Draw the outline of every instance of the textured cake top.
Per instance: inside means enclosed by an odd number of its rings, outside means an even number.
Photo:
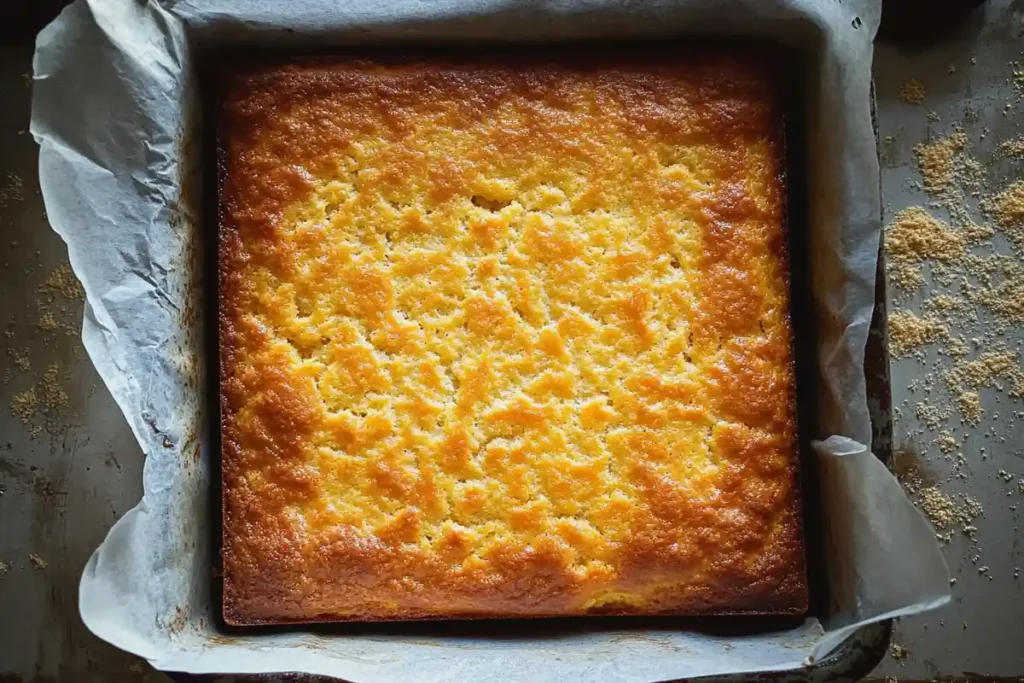
[[[771,71],[744,57],[658,55],[621,61],[445,63],[333,61],[245,69],[228,79],[219,121],[221,190],[220,321],[224,495],[225,618],[232,623],[598,613],[802,612],[806,602],[796,471],[795,424],[783,201],[781,119]]]

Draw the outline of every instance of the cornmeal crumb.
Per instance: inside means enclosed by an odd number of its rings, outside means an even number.
[[[975,499],[969,496],[961,496],[961,502],[957,502],[937,486],[932,486],[920,490],[918,497],[918,505],[931,521],[937,530],[945,530],[957,525],[967,526],[984,513],[983,506]]]
[[[967,140],[966,133],[959,131],[932,144],[919,144],[914,149],[923,178],[924,189],[928,192],[934,194],[940,194],[950,189],[955,179],[955,156],[964,150]]]
[[[31,364],[29,355],[29,351],[27,348],[20,350],[11,347],[7,349],[7,355],[10,356],[16,368],[22,372],[29,372],[31,368]]]
[[[957,402],[960,412],[966,422],[973,425],[980,423],[981,418],[983,411],[981,404],[979,393],[974,391],[966,391],[959,394]]]
[[[38,403],[38,399],[34,389],[29,389],[12,397],[10,404],[11,413],[24,424],[28,424],[36,414]]]
[[[0,189],[0,208],[5,208],[11,201],[20,201],[24,199],[24,185],[22,179],[17,175],[12,172],[7,172],[7,182]]]
[[[994,386],[997,381],[1001,380],[1008,384],[1009,394],[1019,396],[1024,390],[1024,372],[1021,368],[1016,352],[1009,349],[1003,349],[983,353],[973,360],[956,363],[946,374],[946,379],[952,388],[967,388],[976,390],[988,386]]]
[[[919,505],[937,529],[942,530],[952,526],[956,519],[956,508],[954,502],[938,487],[934,486],[923,489],[919,495]]]
[[[998,154],[1004,157],[1020,157],[1024,158],[1024,137],[1018,137],[1012,139],[1006,140],[1001,143],[998,148]]]
[[[1024,249],[1024,180],[1018,180],[996,195],[983,205],[984,209],[991,214],[994,220],[1016,247]]]
[[[58,328],[59,324],[52,312],[45,312],[39,316],[38,327],[44,331],[52,331]]]
[[[911,79],[903,84],[898,94],[899,98],[903,101],[910,104],[921,104],[924,100],[926,96],[926,90],[923,84],[919,81],[915,79]]]
[[[966,252],[966,244],[963,236],[951,230],[949,226],[934,217],[922,207],[910,207],[898,212],[887,228],[884,237],[890,279],[899,287],[910,290],[920,287],[923,281],[920,271],[920,263],[926,259],[949,261],[963,256]]]
[[[936,429],[950,416],[950,412],[945,406],[938,406],[924,402],[919,402],[916,406],[915,410],[916,416],[930,429]]]
[[[60,372],[58,363],[53,363],[48,367],[43,376],[34,386],[16,395],[11,399],[10,406],[11,413],[23,423],[27,425],[40,417],[47,416],[51,417],[68,404],[69,398],[66,392],[61,385],[59,376]],[[33,429],[32,434],[33,438],[40,433],[35,431],[37,424]]]
[[[47,410],[55,410],[66,406],[68,402],[68,396],[65,390],[61,386],[59,380],[59,365],[53,362],[47,369],[39,384],[40,401]]]
[[[960,444],[950,431],[944,431],[934,440],[942,453],[951,453],[957,450]]]
[[[920,347],[949,337],[949,331],[946,326],[932,319],[918,317],[914,313],[907,311],[896,311],[889,316],[889,331],[890,347],[893,354],[898,357],[907,355],[914,350]]]
[[[63,262],[49,274],[39,289],[39,293],[51,296],[59,295],[67,299],[80,299],[84,297],[84,289],[68,262]]]

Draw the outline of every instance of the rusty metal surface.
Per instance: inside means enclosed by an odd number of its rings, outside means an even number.
[[[79,326],[83,302],[54,285],[53,273],[67,260],[63,243],[47,226],[36,180],[36,148],[27,131],[32,45],[0,46],[0,321],[0,491],[0,560],[8,569],[0,578],[0,683],[59,681],[169,681],[136,658],[118,651],[90,635],[77,617],[77,580],[87,557],[116,518],[137,502],[140,492],[142,456],[122,416],[85,357],[78,336],[68,331]],[[958,580],[955,603],[939,613],[904,621],[896,625],[895,642],[907,649],[905,659],[886,658],[871,676],[916,680],[1017,680],[1024,671],[1024,602],[1020,580],[1012,579],[1011,566],[1024,564],[1019,551],[1017,521],[1007,508],[1005,486],[992,475],[998,468],[1024,474],[1023,433],[1015,443],[987,444],[988,461],[972,480],[956,483],[986,504],[986,514],[978,532],[995,568],[993,580],[986,579],[963,557],[967,546],[957,539],[949,545],[948,560]],[[924,200],[910,185],[913,146],[941,127],[964,119],[963,100],[987,89],[1009,88],[1006,71],[1009,60],[1022,60],[1024,0],[993,1],[960,32],[924,51],[905,53],[890,47],[881,47],[875,60],[880,134],[899,141],[886,150],[882,187],[887,213]],[[1023,104],[1005,116],[997,111],[962,124],[976,136],[988,127],[990,145],[1012,133],[1024,119]],[[900,86],[911,77],[922,81],[929,90],[928,109],[935,109],[944,123],[931,122],[897,98]],[[892,367],[893,405],[906,400],[909,383],[927,368],[917,362],[899,360]],[[813,674],[771,677],[776,680],[840,680],[867,672],[825,667]],[[906,414],[895,423],[891,438],[900,453],[913,452],[906,434],[918,428]],[[877,653],[887,642],[882,628],[855,647]],[[35,390],[36,407],[23,411],[25,391]],[[875,334],[870,353],[876,355],[885,337]],[[872,375],[884,384],[886,368],[883,362]],[[875,436],[880,445],[889,437],[882,423]]]

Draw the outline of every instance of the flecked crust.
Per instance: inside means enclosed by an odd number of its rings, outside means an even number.
[[[803,614],[807,596],[798,486],[793,360],[789,316],[781,100],[771,59],[715,52],[651,52],[612,59],[446,61],[330,59],[236,68],[223,80],[218,117],[220,318],[224,619],[236,625],[325,621],[648,614]]]

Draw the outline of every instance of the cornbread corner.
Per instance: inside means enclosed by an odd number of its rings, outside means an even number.
[[[608,614],[801,614],[808,608],[800,510],[784,198],[783,106],[772,61],[755,54],[675,50],[606,58],[446,60],[336,58],[234,68],[224,79],[218,107],[219,231],[219,328],[223,497],[223,618],[231,624]]]

